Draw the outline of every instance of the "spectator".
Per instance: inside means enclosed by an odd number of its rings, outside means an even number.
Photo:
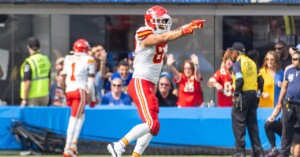
[[[112,81],[115,78],[119,78],[121,79],[123,83],[123,87],[122,89],[126,94],[128,90],[128,87],[129,83],[132,78],[132,73],[129,72],[129,65],[127,61],[125,60],[123,60],[119,62],[118,67],[118,71],[112,74],[111,79]]]
[[[62,71],[64,63],[64,57],[60,57],[56,59],[55,64],[55,72],[54,70],[51,74],[51,80],[52,84],[54,82],[56,82],[56,77],[58,72],[61,71]]]
[[[133,78],[130,82],[128,92],[136,105],[140,116],[143,122],[135,126],[122,138],[119,141],[108,144],[107,148],[113,157],[121,157],[123,152],[125,151],[125,147],[137,139],[136,145],[131,156],[137,157],[141,156],[153,137],[159,133],[160,127],[160,123],[158,117],[159,107],[157,99],[155,95],[155,85],[158,81],[163,64],[163,57],[168,49],[168,42],[193,33],[195,29],[201,29],[204,25],[204,20],[195,20],[185,25],[178,29],[170,31],[170,28],[172,24],[172,21],[166,9],[160,6],[154,6],[149,8],[145,14],[145,26],[140,27],[137,31],[135,37],[136,45],[135,49],[134,70]]]
[[[281,118],[282,122],[282,131],[281,144],[280,157],[288,157],[290,153],[290,150],[292,143],[294,132],[293,128],[296,122],[300,120],[300,87],[299,89],[300,79],[299,71],[300,65],[300,52],[295,52],[292,57],[292,60],[293,66],[290,66],[285,70],[284,79],[281,89],[279,98],[277,104],[278,108],[282,108],[283,113]],[[283,99],[286,102],[288,103],[283,103]],[[299,139],[295,139],[300,143]]]
[[[156,97],[158,98],[158,102],[160,107],[172,107],[177,106],[176,104],[178,100],[178,97],[172,93],[173,88],[172,87],[171,77],[170,74],[166,73],[162,73],[159,79],[158,83],[158,87],[156,93]]]
[[[281,63],[281,67],[284,71],[286,67],[292,63],[292,60],[290,55],[289,54],[288,49],[286,43],[282,41],[278,41],[275,45],[274,50],[275,48],[275,51],[279,58]]]
[[[128,56],[127,60],[129,65],[129,72],[132,73],[133,73],[133,69],[134,71],[133,67],[134,55],[135,55],[133,51],[129,53]]]
[[[40,43],[38,39],[34,37],[30,37],[27,42],[27,47],[30,55],[23,63],[21,67],[21,73],[20,71],[21,79],[21,86],[20,93],[22,100],[21,104],[20,104],[22,107],[27,105],[30,106],[47,106],[49,102],[49,91],[51,67],[51,65],[50,61],[47,56],[40,53]]]
[[[260,97],[259,106],[260,107],[269,107],[274,108],[277,103],[277,102],[282,84],[283,78],[283,70],[281,69],[280,62],[278,57],[274,51],[269,51],[265,56],[263,66],[260,70],[260,73],[264,80],[264,84],[263,91]]]
[[[65,89],[65,84],[63,76],[62,71],[58,71],[56,77],[56,81],[52,83],[50,90],[50,105],[59,106],[66,106],[66,102]]]
[[[230,49],[227,49],[223,57],[223,61],[224,67],[221,67],[209,80],[207,84],[209,88],[214,87],[217,89],[218,97],[218,107],[231,107],[232,105],[232,92],[233,94],[232,79],[231,77],[232,73],[232,69],[233,63],[231,59],[231,54]]]
[[[291,57],[295,52],[300,51],[300,44],[299,44],[295,47],[290,47],[289,49],[289,53]],[[284,69],[283,68],[283,70],[284,70]]]
[[[85,119],[84,108],[88,101],[93,108],[96,103],[96,98],[94,86],[95,66],[95,62],[94,58],[88,55],[90,47],[88,42],[84,39],[77,39],[73,45],[73,51],[74,55],[67,55],[65,58],[63,72],[65,80],[66,86],[66,91],[67,105],[71,107],[71,112],[67,131],[66,136],[66,141],[63,156],[78,156],[77,144],[78,138],[83,124]]]
[[[56,60],[55,65],[55,69],[58,73],[58,71],[62,71],[63,70],[64,62],[64,57],[60,57]]]
[[[256,50],[252,50],[248,51],[247,55],[250,59],[254,61],[257,66],[258,67],[259,67],[259,63],[260,55],[258,51]]]
[[[130,97],[122,91],[123,81],[119,78],[114,78],[111,82],[111,91],[105,94],[102,99],[101,104],[102,105],[109,105],[113,106],[122,105],[132,105],[132,101]]]
[[[280,106],[276,106],[273,111],[272,113],[267,119],[264,126],[265,132],[271,146],[271,151],[265,156],[268,157],[277,157],[277,156],[279,153],[276,147],[276,138],[275,134],[279,135],[281,138],[282,132],[282,123],[280,118],[277,118],[280,113],[282,109],[282,107]],[[292,148],[291,149],[291,153],[294,155],[292,156],[298,157],[300,152],[300,148],[299,150],[300,144],[300,131],[299,122],[297,121],[294,127],[294,132]]]
[[[201,86],[202,77],[200,72],[199,70],[198,57],[194,54],[191,55],[191,60],[185,60],[182,67],[183,71],[181,73],[172,65],[175,61],[173,54],[169,54],[167,57],[167,64],[172,72],[176,82],[178,83],[178,99],[177,103],[178,107],[196,107],[200,106],[203,102],[203,98]]]
[[[258,132],[257,115],[258,100],[257,95],[258,70],[254,61],[245,56],[245,46],[239,42],[235,42],[231,48],[232,52],[231,57],[235,63],[234,62],[233,69],[233,77],[235,88],[233,96],[234,102],[232,113],[232,125],[235,138],[235,142],[236,152],[232,157],[245,157],[245,140],[246,128],[248,129],[254,157],[264,157],[264,152],[260,141]]]
[[[103,87],[106,76],[106,65],[107,53],[103,47],[104,46],[98,45],[94,46],[91,51],[92,55],[96,61],[96,70],[95,81],[95,85],[97,96],[98,101],[101,102],[102,98],[103,91]]]

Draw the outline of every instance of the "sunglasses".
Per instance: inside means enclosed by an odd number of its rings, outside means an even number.
[[[119,84],[112,84],[113,87],[121,87],[123,85]]]
[[[300,59],[298,58],[292,58],[292,61],[296,61]]]
[[[166,86],[167,87],[171,85],[167,83],[166,83],[160,83],[160,86]]]

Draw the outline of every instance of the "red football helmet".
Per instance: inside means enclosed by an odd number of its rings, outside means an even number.
[[[147,11],[145,15],[145,25],[150,27],[154,29],[158,34],[166,32],[170,30],[172,23],[171,17],[169,16],[168,11],[164,8],[160,6],[154,6],[147,10]]]
[[[73,52],[78,53],[88,53],[90,49],[90,46],[87,40],[83,39],[78,39],[73,45]]]

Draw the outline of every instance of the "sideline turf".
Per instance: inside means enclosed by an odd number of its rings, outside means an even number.
[[[146,155],[141,157],[231,157],[229,156],[196,156],[198,155],[194,156],[196,155],[186,156],[182,156],[166,155],[158,155],[160,156],[154,155]],[[31,155],[27,156],[24,156],[25,157],[40,157],[38,156],[43,157],[61,157],[61,155]],[[110,157],[112,156],[106,155],[81,155],[78,157]],[[0,155],[0,157],[22,157],[22,156],[10,155]],[[126,157],[132,157],[130,156],[123,156]]]

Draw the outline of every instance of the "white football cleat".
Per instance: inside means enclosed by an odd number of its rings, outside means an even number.
[[[108,143],[107,149],[112,156],[113,157],[121,157],[123,152],[125,152],[125,150],[120,143],[116,142],[114,142],[109,144]]]
[[[75,155],[74,152],[72,150],[68,149],[64,151],[63,156],[64,157],[77,157],[76,153]]]

